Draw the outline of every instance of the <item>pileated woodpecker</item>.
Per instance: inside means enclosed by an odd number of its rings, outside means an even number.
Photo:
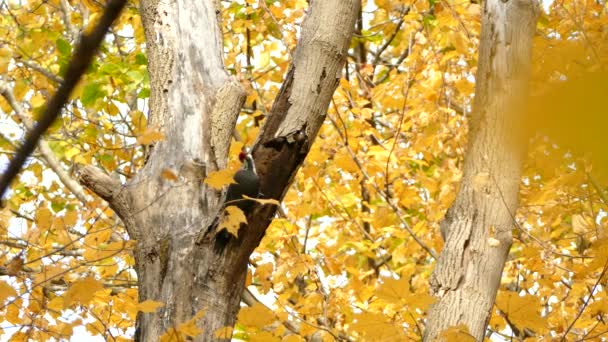
[[[257,198],[259,194],[260,183],[259,182],[259,178],[256,171],[255,164],[251,155],[248,151],[241,151],[239,155],[239,160],[243,163],[242,167],[234,176],[235,183],[229,185],[226,198],[226,206],[235,205],[245,212],[254,204],[252,200],[243,199],[242,194],[252,198]]]
[[[241,197],[244,195],[253,198],[257,198],[259,195],[259,189],[260,187],[259,178],[256,171],[255,164],[251,155],[248,151],[244,150],[239,153],[239,159],[243,164],[241,169],[235,173],[233,178],[235,182],[229,185],[226,196],[225,207],[230,206],[236,206],[246,214],[249,209],[253,206],[254,201]],[[230,238],[230,234],[225,230],[221,230],[216,236],[216,247],[222,249]]]

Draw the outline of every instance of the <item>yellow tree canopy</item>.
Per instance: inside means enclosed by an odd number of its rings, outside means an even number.
[[[428,282],[436,257],[443,245],[438,224],[456,196],[466,153],[467,122],[474,94],[481,6],[478,1],[396,0],[365,0],[340,84],[334,95],[321,131],[259,248],[251,258],[244,303],[236,327],[215,333],[253,341],[301,341],[312,336],[328,340],[420,340],[427,308],[433,303]],[[105,203],[68,181],[81,164],[94,164],[124,183],[143,165],[146,146],[164,138],[156,127],[147,126],[149,83],[144,33],[135,2],[130,2],[107,36],[101,50],[62,113],[35,154],[3,200],[0,212],[0,335],[2,339],[48,341],[93,336],[101,340],[128,340],[133,337],[136,314],[154,311],[164,303],[138,302],[131,242],[120,221]],[[489,326],[489,335],[535,339],[598,339],[606,331],[608,246],[606,231],[606,151],[598,141],[606,119],[601,114],[608,44],[608,13],[602,1],[560,0],[545,2],[535,37],[531,94],[535,100],[526,127],[542,129],[532,138],[521,188],[521,208],[513,214],[515,236]],[[0,165],[5,165],[58,86],[80,33],[93,27],[103,11],[104,2],[84,0],[36,0],[24,2],[8,1],[0,6]],[[285,75],[308,4],[305,0],[221,1],[225,64],[249,93],[237,125],[238,140],[232,144],[230,168],[204,180],[221,188],[230,182],[241,146],[253,143]],[[165,334],[167,342],[199,334],[193,317]],[[448,340],[463,341],[467,332],[456,326],[444,335]],[[162,173],[168,181],[176,179],[174,170]],[[491,173],[482,181],[493,182]]]

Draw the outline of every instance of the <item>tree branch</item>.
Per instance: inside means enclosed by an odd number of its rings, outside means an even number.
[[[93,199],[84,192],[84,190],[68,173],[61,165],[60,161],[55,156],[45,139],[41,137],[38,143],[39,151],[42,158],[57,175],[61,182],[84,204]],[[0,93],[6,100],[15,112],[19,119],[23,122],[27,129],[31,131],[33,127],[31,120],[26,116],[22,108],[14,96],[13,92],[8,87],[6,83],[0,81]]]
[[[99,22],[92,32],[81,35],[80,42],[75,52],[70,61],[69,66],[63,81],[55,94],[47,104],[41,118],[29,133],[19,151],[11,161],[7,169],[0,179],[0,196],[2,196],[9,187],[11,182],[17,175],[28,157],[34,150],[43,133],[47,130],[59,115],[63,106],[67,101],[70,94],[88,67],[96,51],[113,21],[118,17],[127,0],[111,0],[108,4]]]
[[[83,167],[78,167],[76,172],[79,182],[94,192],[100,197],[109,203],[110,207],[115,211],[122,220],[131,238],[137,239],[137,235],[133,227],[137,227],[132,223],[132,217],[133,211],[131,205],[131,194],[119,181],[114,179],[96,167],[87,165]]]
[[[58,84],[63,82],[62,78],[54,74],[48,70],[41,66],[35,62],[22,59],[18,60],[25,66],[38,72],[49,79],[50,80]]]

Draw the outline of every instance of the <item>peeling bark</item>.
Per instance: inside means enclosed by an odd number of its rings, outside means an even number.
[[[212,0],[188,1],[145,0],[141,2],[141,13],[147,40],[151,89],[149,124],[160,130],[166,137],[152,146],[146,165],[128,185],[122,186],[98,170],[88,166],[80,172],[80,181],[107,201],[123,220],[131,237],[137,241],[135,252],[140,301],[149,300],[161,301],[166,305],[156,313],[140,314],[137,321],[136,341],[155,341],[166,331],[191,318],[202,309],[206,312],[199,325],[204,331],[195,341],[213,341],[216,329],[234,325],[244,285],[247,265],[250,255],[261,240],[276,210],[272,205],[257,205],[248,214],[248,225],[239,232],[239,238],[230,240],[226,246],[216,248],[214,234],[209,229],[222,208],[222,194],[201,182],[211,172],[225,167],[232,134],[245,94],[238,82],[225,72],[222,57],[222,37],[217,15],[218,3]],[[325,0],[312,2],[309,13],[302,26],[302,34],[289,71],[253,151],[264,195],[278,200],[282,198],[319,131],[332,95],[338,83],[360,5],[359,0]],[[160,174],[166,169],[177,170],[179,181],[165,180]]]
[[[475,100],[470,124],[469,143],[465,159],[464,174],[460,190],[442,225],[445,245],[431,279],[432,292],[438,299],[429,312],[424,341],[434,341],[449,327],[464,324],[475,339],[482,342],[501,278],[502,270],[512,242],[513,217],[518,205],[518,195],[523,154],[522,105],[526,98],[533,36],[539,11],[535,0],[487,0],[484,4]]]

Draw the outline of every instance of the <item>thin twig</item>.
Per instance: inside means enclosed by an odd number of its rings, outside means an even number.
[[[374,57],[373,65],[377,65],[380,59],[382,53],[388,48],[395,38],[399,32],[402,25],[404,23],[405,17],[410,11],[410,7],[408,6],[401,10],[399,14],[399,20],[396,25],[395,29],[391,35],[379,49],[375,52]]]
[[[241,298],[242,302],[246,304],[247,306],[251,307],[257,304],[262,305],[268,309],[268,310],[273,311],[273,310],[269,308],[258,299],[255,296],[248,288],[244,288]],[[286,328],[295,334],[300,335],[300,329],[290,321],[286,320],[281,322]],[[278,321],[280,319],[277,317]]]
[[[410,35],[410,40],[409,38],[408,48],[404,50],[395,63],[388,66],[388,68],[382,77],[374,82],[373,83],[374,85],[378,85],[384,82],[389,76],[391,71],[396,68],[410,55],[412,49],[413,41],[413,37],[411,33]],[[423,29],[421,28],[418,30],[420,31]]]
[[[41,137],[38,143],[39,151],[42,158],[57,175],[63,184],[84,204],[85,204],[93,199],[86,194],[84,190],[76,180],[71,177],[66,170],[62,167],[60,162],[55,156],[50,147],[45,139]],[[6,100],[15,112],[19,119],[23,122],[27,129],[31,131],[33,128],[33,123],[25,114],[22,108],[14,96],[13,92],[8,87],[6,83],[0,81],[0,93]]]
[[[574,325],[581,316],[588,305],[591,299],[593,294],[596,290],[598,286],[599,286],[602,279],[606,273],[608,269],[608,260],[607,260],[600,275],[599,276],[594,285],[590,291],[589,295],[586,299],[574,320],[571,322],[565,331],[560,341],[566,341],[566,337]]]
[[[59,115],[63,106],[67,101],[72,91],[88,67],[111,24],[118,17],[127,0],[110,0],[99,22],[92,32],[82,34],[77,48],[68,65],[69,65],[64,80],[55,94],[47,103],[41,118],[29,133],[20,149],[10,163],[0,179],[0,197],[4,195],[12,180],[16,177],[29,155],[33,152],[39,141],[42,135],[52,124]]]
[[[25,66],[36,71],[44,76],[50,80],[58,84],[63,82],[62,78],[54,74],[38,64],[33,61],[29,60],[20,59],[19,62],[20,62]]]
[[[387,194],[382,190],[377,185],[366,172],[361,162],[352,150],[349,145],[345,144],[345,148],[357,166],[359,170],[368,183],[375,189],[378,194],[391,208],[397,215],[396,215],[399,219],[401,224],[414,240],[420,246],[434,259],[437,259],[437,255],[435,251],[425,244],[416,234],[402,216],[401,211],[391,200]],[[328,115],[329,120],[336,129],[339,135],[344,139],[342,133],[338,127],[337,123],[332,117]],[[338,110],[336,106],[336,114]]]

